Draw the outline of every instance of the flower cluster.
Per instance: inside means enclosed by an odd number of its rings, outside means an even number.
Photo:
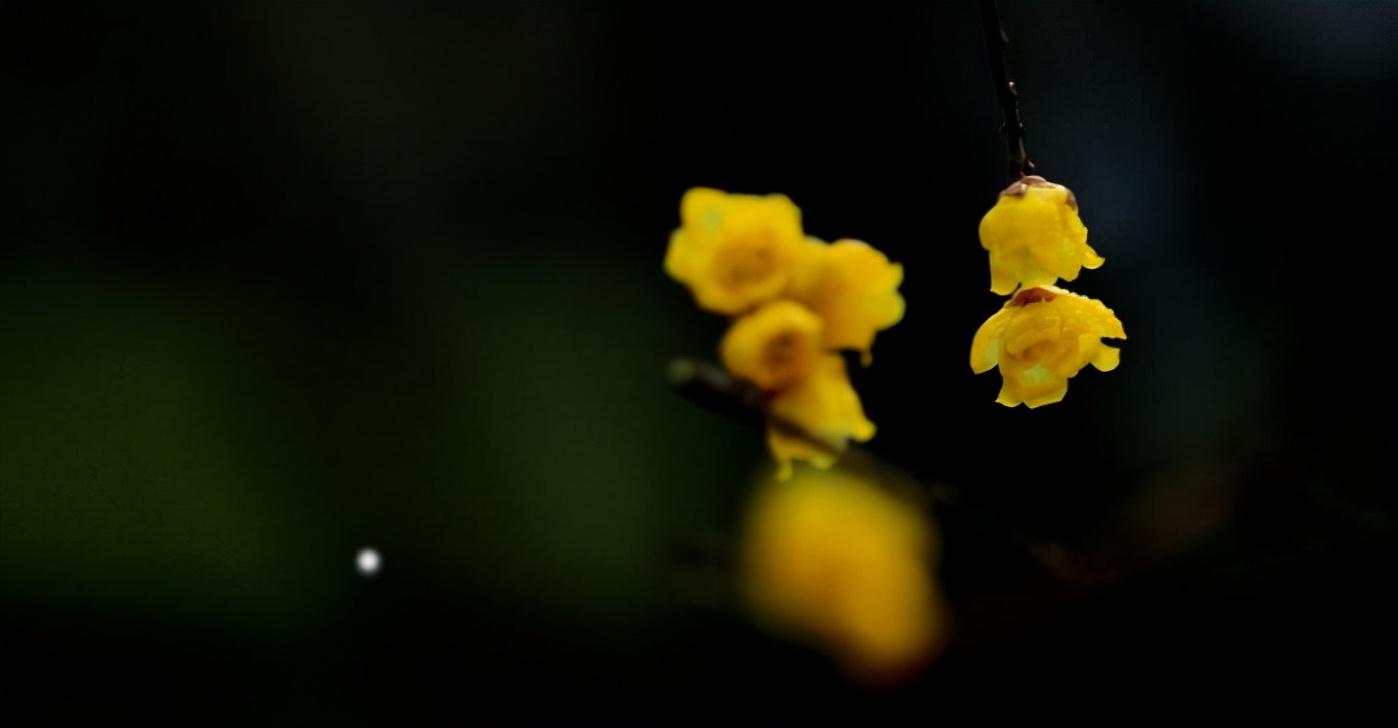
[[[1126,339],[1121,321],[1101,302],[1054,286],[1058,279],[1074,281],[1082,268],[1096,269],[1106,262],[1087,243],[1087,231],[1078,214],[1076,199],[1070,190],[1037,176],[1027,176],[1005,188],[996,204],[981,220],[979,232],[982,245],[989,253],[992,293],[1014,296],[975,333],[971,349],[970,364],[976,374],[998,367],[1004,384],[996,401],[1010,407],[1023,403],[1031,408],[1058,402],[1066,395],[1068,380],[1090,363],[1100,371],[1112,371],[1119,362],[1119,349],[1103,343],[1102,338]]]
[[[867,365],[876,333],[897,323],[903,316],[904,302],[898,291],[903,269],[871,246],[853,239],[827,243],[804,235],[799,209],[785,196],[728,194],[714,189],[696,188],[685,193],[680,207],[681,227],[672,234],[664,263],[668,274],[688,287],[700,307],[735,319],[719,348],[722,362],[731,374],[752,383],[763,392],[769,418],[768,442],[784,473],[789,473],[791,460],[803,460],[827,468],[851,440],[867,441],[876,429],[865,416],[858,395],[851,387],[839,349],[858,350]]]
[[[909,675],[935,655],[947,638],[947,611],[933,577],[938,545],[935,530],[920,510],[867,478],[845,470],[816,471],[804,469],[791,480],[770,482],[758,491],[749,509],[741,553],[741,592],[749,608],[772,629],[808,640],[828,650],[854,679],[864,682],[889,682]]]

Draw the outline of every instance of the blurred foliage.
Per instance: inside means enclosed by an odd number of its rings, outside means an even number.
[[[308,426],[303,413],[288,410],[263,366],[208,320],[178,307],[160,287],[65,281],[51,286],[8,287],[0,314],[6,353],[0,360],[0,452],[0,570],[11,598],[61,598],[67,604],[112,607],[153,617],[262,629],[268,624],[302,625],[324,600],[321,592],[335,592],[326,512],[298,485],[315,471],[302,436]]]

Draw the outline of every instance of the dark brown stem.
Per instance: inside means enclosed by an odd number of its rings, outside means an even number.
[[[1009,157],[1009,170],[1012,177],[1016,179],[1035,173],[1036,167],[1029,157],[1024,143],[1025,131],[1018,104],[1018,91],[1014,82],[1008,79],[1003,56],[1010,42],[1003,28],[995,0],[979,0],[993,80],[1003,119],[1001,133],[1005,135]]]
[[[732,376],[722,368],[706,362],[682,358],[671,362],[669,369],[670,381],[677,391],[688,399],[736,420],[758,427],[770,426],[786,435],[800,439],[830,454],[839,455],[841,450],[797,425],[767,413],[762,392],[749,382]]]
[[[692,401],[735,420],[760,428],[770,426],[790,436],[799,438],[834,455],[841,455],[840,450],[793,423],[772,417],[766,410],[763,393],[750,382],[734,377],[721,367],[697,359],[682,358],[671,361],[668,377],[678,393]],[[976,531],[1009,539],[1020,547],[1036,562],[1060,581],[1077,585],[1094,584],[1113,580],[1115,576],[1081,564],[1056,543],[1043,541],[1019,532],[990,513],[963,503],[955,490],[944,484],[934,484],[923,492],[947,516],[949,510],[964,525]],[[873,468],[883,473],[880,481],[918,482],[912,476],[881,460],[871,467],[869,456],[852,446],[843,454],[846,460],[863,461],[865,468]]]

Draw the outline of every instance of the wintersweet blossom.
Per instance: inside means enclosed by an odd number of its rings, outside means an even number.
[[[865,243],[848,239],[829,244],[808,238],[801,246],[791,284],[791,296],[819,315],[824,320],[823,341],[828,348],[857,350],[863,353],[867,362],[876,333],[897,324],[903,318],[905,303],[898,290],[903,278],[902,266],[889,261],[887,256]]]
[[[742,593],[753,612],[773,630],[817,643],[836,658],[854,678],[869,681],[891,680],[908,674],[932,657],[945,640],[947,616],[933,577],[938,545],[934,527],[919,509],[874,484],[868,479],[843,470],[817,471],[802,468],[791,480],[767,482],[756,494],[748,512],[741,556]]]
[[[824,354],[807,375],[790,387],[772,395],[768,404],[769,413],[776,421],[768,426],[768,440],[770,448],[779,465],[781,477],[789,477],[793,460],[805,461],[820,467],[830,467],[846,448],[850,440],[862,442],[871,439],[875,433],[875,425],[865,417],[859,397],[849,382],[843,358],[836,354]],[[789,431],[790,427],[798,428],[796,432]]]
[[[1028,176],[1012,184],[1003,191],[994,207],[983,217],[979,227],[980,244],[988,251],[991,276],[991,292],[1007,296],[1018,287],[1029,288],[1051,285],[1059,280],[1074,281],[1082,268],[1096,269],[1106,261],[1087,244],[1087,229],[1079,217],[1076,199],[1069,189],[1036,176]]]
[[[700,307],[722,314],[735,315],[781,296],[789,285],[794,260],[803,240],[799,209],[784,195],[763,196],[731,194],[708,188],[695,188],[687,192],[681,202],[681,227],[672,234],[665,260],[665,269],[673,277],[688,286]]]
[[[794,459],[829,467],[852,441],[866,441],[874,434],[874,426],[865,416],[837,349],[858,350],[868,365],[875,334],[901,321],[906,304],[898,290],[904,269],[864,242],[842,239],[831,245],[804,235],[800,211],[786,196],[731,194],[708,188],[693,188],[681,199],[681,226],[672,234],[665,258],[665,271],[689,288],[699,306],[735,319],[719,347],[721,360],[730,374],[757,387],[769,421],[768,441],[783,474],[789,473]]]
[[[1089,363],[1102,372],[1114,370],[1119,363],[1120,349],[1103,343],[1102,338],[1126,339],[1123,326],[1112,310],[1099,301],[1052,286],[1022,290],[985,322],[975,334],[970,353],[971,368],[978,374],[998,367],[1004,383],[996,402],[1007,406],[1026,405],[1032,408],[1061,401],[1066,394],[1068,381]]]
[[[723,364],[730,373],[752,382],[762,390],[769,391],[787,388],[807,378],[822,357],[821,340],[823,322],[819,316],[794,301],[780,300],[766,304],[733,324],[720,344],[720,353]]]

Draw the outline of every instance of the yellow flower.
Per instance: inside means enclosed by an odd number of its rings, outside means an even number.
[[[792,459],[807,461],[819,467],[829,467],[845,449],[849,440],[867,441],[875,434],[875,426],[865,416],[858,396],[848,380],[843,359],[838,354],[824,354],[807,376],[788,388],[776,393],[769,401],[769,414],[778,421],[767,428],[769,445],[780,466],[780,477],[789,477]],[[783,425],[794,426],[799,432],[789,432]]]
[[[1007,296],[1018,286],[1029,288],[1054,284],[1060,278],[1068,282],[1077,278],[1081,268],[1096,269],[1105,262],[1087,243],[1087,230],[1079,217],[1074,196],[1066,187],[1048,182],[1041,177],[1029,176],[1011,185],[1002,192],[997,203],[982,219],[979,229],[981,244],[989,253],[992,292]]]
[[[862,242],[854,240],[841,240],[829,245],[809,238],[801,247],[792,281],[791,296],[811,309],[825,321],[823,344],[830,348],[860,350],[867,360],[876,332],[890,327],[899,322],[904,314],[905,303],[898,291],[903,275],[902,266],[890,262],[884,254]]]
[[[723,314],[737,314],[780,296],[788,285],[795,256],[803,238],[799,209],[785,196],[730,195],[714,189],[696,188],[687,192],[681,203],[682,226],[672,234],[665,261],[665,269],[673,277],[688,286],[700,307]]]
[[[1023,403],[1032,408],[1060,401],[1066,394],[1069,379],[1090,363],[1100,371],[1112,371],[1119,363],[1120,350],[1101,342],[1102,337],[1126,339],[1123,326],[1114,313],[1099,301],[1052,286],[1023,290],[983,324],[976,333],[971,348],[970,364],[975,373],[983,373],[998,365],[1004,385],[996,401],[1009,407]]]
[[[805,378],[814,369],[822,354],[821,343],[822,321],[818,316],[797,303],[789,300],[779,300],[767,304],[738,320],[724,337],[720,349],[722,363],[732,374],[750,381],[763,390],[775,390],[788,387]]]
[[[945,640],[945,612],[933,580],[932,569],[938,546],[932,526],[916,508],[850,472],[803,470],[793,480],[768,482],[757,494],[749,510],[741,555],[743,596],[756,615],[775,630],[812,640],[833,654],[855,678],[869,680],[897,678],[929,659]]]

